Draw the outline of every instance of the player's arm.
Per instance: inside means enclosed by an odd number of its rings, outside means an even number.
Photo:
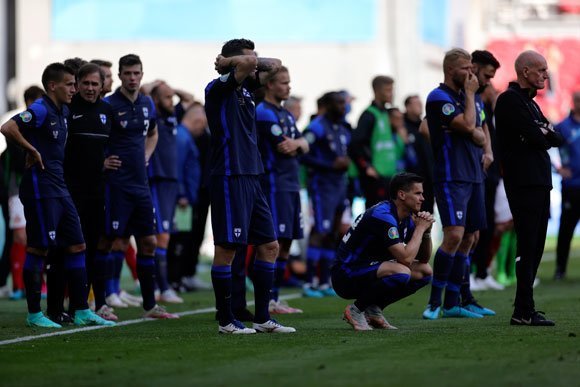
[[[225,74],[234,69],[234,77],[238,85],[239,85],[251,74],[258,68],[258,58],[254,55],[239,55],[226,58],[219,54],[216,59],[215,64],[216,70],[221,74]]]
[[[265,85],[267,80],[271,78],[274,74],[278,72],[282,65],[281,59],[273,58],[265,58],[259,57],[257,65],[258,77],[258,81],[261,85]]]
[[[485,172],[489,167],[493,163],[494,159],[491,143],[491,138],[488,125],[484,121],[482,130],[483,130],[485,137],[485,143],[483,144],[484,152],[482,156],[482,164]]]
[[[479,83],[476,76],[470,73],[469,75],[465,80],[464,86],[465,96],[465,104],[463,113],[455,116],[451,122],[450,129],[461,133],[472,134],[476,129],[476,118],[475,97],[475,93],[479,87]]]
[[[182,106],[184,111],[188,109],[194,102],[194,98],[193,94],[181,89],[174,89],[175,94],[177,95]]]
[[[431,228],[428,228],[423,234],[420,246],[416,258],[419,262],[424,263],[428,263],[431,257],[432,249]]]
[[[419,133],[424,136],[425,139],[430,142],[430,135],[428,123],[426,118],[424,118],[421,123],[419,127]]]
[[[407,266],[410,266],[417,257],[423,240],[423,236],[427,229],[429,229],[434,221],[433,216],[427,212],[420,212],[414,218],[416,227],[410,240],[406,245],[402,242],[391,245],[388,249],[393,258],[395,258],[398,262]]]
[[[156,127],[154,124],[153,129],[152,129],[147,132],[147,135],[145,141],[145,157],[146,163],[147,165],[156,147],[158,140],[158,132]]]
[[[365,110],[361,116],[357,124],[357,128],[352,133],[352,139],[349,148],[354,161],[359,169],[367,175],[367,176],[377,178],[378,174],[372,164],[371,150],[370,147],[370,141],[375,123],[375,118],[373,114]]]
[[[17,123],[12,119],[8,121],[0,127],[0,132],[5,136],[7,140],[12,142],[24,149],[27,153],[26,167],[29,167],[33,165],[38,163],[41,169],[44,169],[44,167],[41,156],[37,149],[28,142],[23,136]]]

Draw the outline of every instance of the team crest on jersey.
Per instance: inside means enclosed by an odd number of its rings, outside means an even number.
[[[323,229],[327,230],[330,229],[331,224],[329,219],[324,219],[322,223],[323,227]]]
[[[456,214],[457,217],[460,221],[463,217],[463,211],[457,211]]]
[[[168,220],[164,220],[162,223],[163,229],[165,230],[169,230],[169,222]]]
[[[234,234],[236,238],[239,238],[241,234],[241,228],[234,228]]]
[[[48,236],[49,234],[50,239],[54,241],[56,237],[56,231],[49,231]]]
[[[442,110],[443,114],[449,116],[447,115],[451,115],[454,111],[455,113],[455,106],[451,103],[445,103],[447,104],[443,105]]]
[[[283,132],[282,128],[279,125],[275,124],[271,126],[271,134],[275,136],[280,136]]]
[[[27,123],[31,121],[32,119],[32,115],[29,111],[25,111],[21,113],[20,112],[19,118],[25,123]]]
[[[122,121],[120,121],[120,123],[121,127],[126,128],[128,121],[124,120]]]
[[[148,108],[146,107],[141,108],[143,109],[143,113],[145,118],[148,118]]]
[[[399,233],[397,228],[393,226],[394,227],[389,228],[388,233],[387,233],[389,238],[392,239],[398,239],[399,237]]]
[[[52,133],[54,139],[57,139],[59,134],[59,131],[57,130],[53,130]]]
[[[100,114],[100,119],[102,123],[102,124],[106,124],[107,120],[107,118],[105,114]]]
[[[119,221],[113,221],[112,224],[112,226],[114,230],[118,230],[119,226]]]
[[[279,229],[281,233],[284,233],[286,229],[286,225],[284,224],[279,224]]]

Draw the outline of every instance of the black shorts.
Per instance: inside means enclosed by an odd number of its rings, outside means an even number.
[[[109,237],[128,237],[132,235],[139,237],[151,236],[156,234],[155,229],[154,210],[149,189],[145,187],[142,189],[130,191],[113,186],[107,184],[105,190],[105,235]]]
[[[152,202],[155,210],[156,232],[157,234],[168,233],[172,232],[173,221],[178,193],[178,182],[173,180],[151,180],[150,183]]]

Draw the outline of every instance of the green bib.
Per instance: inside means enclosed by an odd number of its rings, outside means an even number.
[[[404,144],[400,138],[392,133],[388,112],[379,110],[376,106],[371,105],[366,110],[375,116],[375,124],[370,143],[373,167],[375,168],[380,176],[389,177],[397,174],[397,161],[403,156],[404,150]]]

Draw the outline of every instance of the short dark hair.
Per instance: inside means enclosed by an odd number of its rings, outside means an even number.
[[[112,66],[112,62],[105,60],[98,59],[94,59],[89,62],[92,63],[93,63],[99,66],[111,68]]]
[[[42,76],[42,83],[46,92],[48,89],[48,84],[51,82],[59,82],[63,80],[65,74],[69,74],[75,76],[75,71],[70,67],[62,63],[57,62],[48,65],[44,70]]]
[[[397,196],[397,192],[400,190],[407,192],[411,189],[412,185],[416,183],[423,183],[424,181],[423,177],[413,173],[403,172],[395,175],[391,180],[389,188],[389,193],[392,200],[395,200]]]
[[[39,98],[43,96],[45,93],[39,86],[33,85],[29,87],[24,91],[24,100],[25,102],[30,101],[34,101]]]
[[[87,61],[83,59],[78,57],[73,57],[75,58],[70,58],[65,60],[63,64],[73,69],[75,73],[76,74],[80,68],[84,65],[88,63]]]
[[[136,65],[140,65],[141,66],[141,70],[143,70],[142,62],[141,61],[139,56],[134,54],[127,54],[119,59],[119,73],[121,73],[123,69],[123,67],[128,67]]]
[[[476,50],[471,54],[472,58],[472,63],[482,65],[491,65],[494,69],[498,69],[501,66],[499,62],[492,53],[486,50]]]
[[[413,94],[415,95],[410,95],[405,98],[404,102],[404,106],[406,107],[410,104],[413,99],[418,98],[419,98],[419,95]]]
[[[94,63],[88,63],[84,65],[77,71],[77,73],[76,77],[77,83],[89,74],[98,73],[101,81],[101,87],[104,83],[105,79],[105,75],[103,71],[100,66]]]
[[[374,91],[378,90],[378,88],[384,85],[390,85],[394,84],[394,80],[392,77],[380,75],[375,77],[374,77],[372,81],[372,87]]]
[[[246,49],[254,50],[255,48],[254,42],[250,40],[241,38],[243,39],[233,39],[228,41],[223,44],[221,51],[221,55],[225,57],[230,57],[244,54],[243,53],[243,50]]]

